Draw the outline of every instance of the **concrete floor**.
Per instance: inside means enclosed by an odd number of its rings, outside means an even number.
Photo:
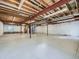
[[[79,55],[78,51],[79,53],[78,48],[78,37],[77,39],[73,38],[58,36],[53,36],[51,35],[47,36],[43,34],[32,35],[32,37],[30,40],[29,35],[25,34],[7,34],[0,37],[0,59],[79,59]]]

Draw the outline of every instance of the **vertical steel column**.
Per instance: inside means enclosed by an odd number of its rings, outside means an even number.
[[[48,35],[48,23],[49,19],[47,18],[46,17],[46,21],[47,29],[47,37]]]
[[[29,33],[30,39],[32,37],[31,34],[32,34],[31,31],[31,24],[29,24]]]
[[[26,33],[26,23],[24,26],[24,33]]]
[[[32,34],[36,33],[35,32],[35,25],[36,24],[32,23]]]
[[[22,34],[22,23],[20,28],[21,32]]]
[[[48,22],[47,24],[47,37],[48,35]]]

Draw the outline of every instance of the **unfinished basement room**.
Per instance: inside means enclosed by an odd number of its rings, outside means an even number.
[[[79,0],[0,0],[0,59],[79,59]]]

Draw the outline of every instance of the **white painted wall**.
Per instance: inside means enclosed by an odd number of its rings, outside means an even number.
[[[49,34],[61,34],[62,36],[62,34],[66,35],[79,36],[79,21],[77,21],[73,22],[65,23],[53,25],[49,25],[49,29],[48,30],[49,30]],[[39,26],[36,28],[36,32],[39,33],[46,33],[47,32],[47,27],[45,26]]]
[[[3,35],[3,24],[0,20],[0,35]]]
[[[4,30],[3,28],[4,32],[21,32],[21,26],[11,25],[4,25]]]

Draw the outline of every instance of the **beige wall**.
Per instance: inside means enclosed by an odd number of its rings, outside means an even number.
[[[78,43],[78,47],[76,51],[76,59],[79,59],[79,45]]]
[[[3,35],[3,24],[0,20],[0,35]]]
[[[25,31],[24,32],[25,26],[26,25],[22,25],[22,30],[23,34]]]

